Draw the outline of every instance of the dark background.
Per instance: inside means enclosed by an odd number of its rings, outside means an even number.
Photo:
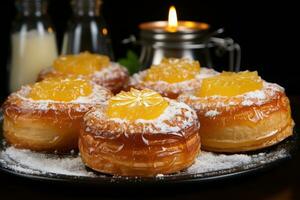
[[[297,8],[289,1],[273,1],[269,3],[263,4],[259,1],[254,0],[250,1],[227,1],[205,0],[145,0],[141,1],[125,0],[104,0],[102,7],[102,13],[111,31],[111,36],[113,43],[113,47],[117,58],[124,56],[128,46],[121,45],[121,40],[133,33],[137,35],[138,31],[137,27],[140,22],[167,19],[168,9],[170,5],[175,5],[177,9],[179,19],[184,20],[204,21],[216,27],[225,27],[225,32],[224,37],[229,36],[235,39],[242,47],[242,69],[257,70],[263,78],[269,81],[278,83],[286,88],[288,94],[300,94],[300,88],[297,83],[299,67],[297,63],[293,63],[292,47],[296,47],[299,42],[296,37],[295,31],[298,27],[296,20],[296,12],[291,8]],[[1,54],[0,64],[1,96],[6,94],[5,88],[6,78],[6,68],[9,52],[9,36],[12,21],[16,14],[13,0],[2,0],[0,3],[1,40],[0,44]],[[68,20],[71,15],[71,10],[69,0],[49,0],[49,13],[57,33],[59,47],[61,46],[62,36]]]
[[[259,1],[254,0],[250,1],[227,1],[205,0],[143,0],[138,1],[128,0],[104,0],[102,7],[102,13],[111,31],[111,35],[115,54],[117,58],[124,56],[128,47],[121,44],[121,40],[132,34],[138,35],[137,25],[142,22],[167,19],[168,9],[170,5],[175,5],[177,9],[179,19],[184,20],[204,21],[216,27],[225,27],[225,32],[224,37],[229,36],[235,39],[242,47],[242,69],[257,70],[263,78],[269,81],[278,83],[286,88],[288,95],[300,94],[300,88],[297,83],[299,67],[294,60],[291,48],[296,47],[299,42],[296,38],[295,30],[298,26],[296,22],[296,10],[291,9],[296,6],[287,1],[273,1],[269,3],[263,4]],[[0,46],[0,63],[1,97],[7,95],[6,86],[6,67],[9,54],[9,39],[11,24],[16,14],[13,0],[0,0],[1,37]],[[71,10],[69,0],[49,0],[49,13],[57,32],[58,44],[61,48],[62,36],[68,19],[71,15]]]
[[[124,56],[128,47],[121,45],[121,40],[131,34],[138,34],[137,25],[141,22],[166,19],[169,6],[175,4],[180,19],[185,20],[204,21],[216,27],[223,27],[227,30],[225,35],[234,38],[242,47],[242,69],[258,70],[262,77],[269,81],[276,82],[285,87],[291,99],[293,114],[296,124],[300,123],[300,102],[299,97],[292,97],[300,94],[297,56],[299,49],[293,52],[291,48],[299,46],[296,31],[299,25],[297,11],[298,6],[292,5],[291,1],[269,1],[270,3],[262,4],[263,1],[252,0],[245,1],[187,0],[142,0],[138,1],[128,0],[103,0],[102,13],[110,28],[116,57]],[[29,197],[33,199],[89,199],[112,198],[119,199],[123,198],[132,199],[136,198],[141,199],[147,198],[164,199],[228,199],[272,199],[276,200],[291,199],[300,199],[299,181],[300,155],[298,154],[295,158],[271,170],[246,177],[239,177],[235,180],[229,180],[225,182],[213,183],[206,185],[180,185],[176,187],[172,185],[168,188],[159,188],[150,186],[145,189],[135,188],[76,188],[50,183],[46,184],[19,178],[0,172],[0,199],[17,199]],[[0,0],[0,7],[0,94],[2,98],[7,94],[6,87],[6,68],[9,52],[9,39],[11,23],[16,14],[13,0]],[[50,0],[49,7],[49,13],[57,32],[59,48],[61,46],[62,36],[71,13],[69,0]]]

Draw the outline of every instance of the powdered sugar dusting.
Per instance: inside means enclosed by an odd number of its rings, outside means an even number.
[[[247,106],[256,105],[260,105],[264,103],[273,98],[274,98],[276,92],[284,92],[284,88],[283,88],[277,84],[265,82],[264,80],[263,84],[263,88],[260,90],[253,91],[246,93],[242,95],[238,95],[237,98],[241,98],[242,97],[244,99],[242,103],[242,105]]]
[[[120,78],[118,77],[122,76],[126,76],[127,74],[127,69],[120,65],[120,64],[113,62],[112,63],[111,61],[110,66],[104,68],[99,71],[95,72],[93,75],[93,79],[100,79],[104,80]]]
[[[250,106],[254,103],[252,101],[248,100],[244,100],[241,104],[244,106]]]
[[[233,168],[234,167],[244,165],[250,163],[252,159],[251,156],[249,156],[245,154],[237,154],[229,155],[221,154],[217,154],[210,152],[202,152],[201,156],[198,157],[195,162],[187,171],[193,173],[201,173],[213,171],[218,170]]]
[[[40,174],[51,173],[67,175],[74,176],[95,176],[92,172],[87,171],[79,156],[72,157],[70,156],[61,158],[57,155],[45,154],[41,153],[33,152],[29,150],[23,150],[17,149],[13,147],[8,147],[5,151],[1,152],[1,159],[10,160],[17,164],[11,167],[16,171],[20,171],[26,173]]]
[[[246,93],[244,96],[246,99],[256,98],[257,99],[265,99],[266,97],[266,95],[264,91],[262,90],[257,90],[255,91]]]
[[[150,123],[154,125],[155,129],[160,130],[160,132],[165,133],[173,132],[177,132],[188,127],[190,127],[195,124],[195,121],[197,121],[197,116],[195,112],[190,107],[183,103],[179,103],[171,100],[170,104],[162,114],[156,119],[152,120],[148,120],[140,119],[136,120],[137,123]],[[167,121],[171,121],[174,116],[178,116],[184,114],[184,117],[180,117],[181,124],[179,126],[168,123],[165,122]],[[182,109],[186,110],[182,114]]]
[[[127,76],[127,69],[119,64],[114,62],[110,62],[110,65],[101,69],[102,70],[96,71],[96,72],[92,74],[91,78],[97,82],[97,80],[109,80],[118,78],[121,76]],[[41,71],[40,75],[43,76],[45,76],[50,73],[58,73],[53,67],[49,67]],[[86,75],[78,75],[79,78],[83,78],[87,76]]]
[[[53,110],[62,109],[61,105],[65,108],[71,109],[72,108],[79,112],[84,111],[85,111],[89,108],[86,105],[102,104],[106,102],[112,95],[110,91],[101,86],[94,84],[93,85],[93,89],[92,93],[88,96],[81,96],[74,100],[67,102],[63,102],[51,100],[34,100],[30,98],[28,98],[28,96],[31,90],[31,86],[23,86],[18,92],[11,94],[7,100],[12,102],[13,103],[18,103],[18,106],[22,109],[34,109],[43,111],[44,110]]]
[[[208,109],[206,115],[209,116],[217,114],[211,111],[212,108],[220,113],[220,110],[225,110],[222,108],[228,109],[231,107],[242,105],[243,106],[261,105],[273,99],[278,97],[278,93],[284,92],[284,89],[278,85],[273,83],[269,83],[264,81],[263,84],[263,88],[260,90],[251,91],[244,94],[230,97],[214,95],[215,96],[199,97],[195,96],[192,94],[184,94],[178,97],[179,102],[184,102],[191,106],[197,110],[204,110]]]
[[[124,84],[126,84],[128,80],[128,70],[124,67],[119,64],[114,62],[110,62],[109,66],[100,69],[100,70],[88,75],[78,75],[78,78],[87,78],[87,77],[93,82],[104,87],[109,89],[113,91],[116,90],[118,91],[119,89],[123,88]],[[64,75],[54,69],[53,67],[48,67],[50,68],[45,69],[40,73],[39,78],[40,80],[44,79],[48,76],[52,77],[53,76],[59,76]]]
[[[22,150],[12,147],[8,147],[0,152],[0,165],[5,166],[5,167],[17,172],[36,175],[45,174],[56,174],[83,177],[97,177],[101,176],[106,177],[108,176],[96,173],[87,170],[81,160],[80,155],[68,156],[61,156],[53,154],[48,154],[33,152],[29,150]],[[237,168],[247,169],[272,162],[279,159],[289,157],[290,155],[288,151],[284,149],[279,149],[269,152],[263,152],[255,154],[220,154],[202,151],[200,155],[196,159],[194,164],[186,170],[174,175],[167,175],[159,174],[155,177],[158,179],[163,179],[170,176],[177,176],[182,173],[183,175],[192,174],[199,176],[203,175],[203,173],[215,172],[223,170],[227,170],[226,174]]]
[[[195,79],[185,81],[176,83],[169,83],[164,81],[150,82],[152,81],[145,82],[144,79],[147,73],[147,70],[134,74],[130,79],[129,84],[130,86],[135,87],[139,89],[148,88],[156,91],[162,94],[162,95],[166,95],[168,93],[180,94],[184,92],[190,92],[194,90],[199,87],[203,78],[207,78],[219,74],[218,72],[212,69],[202,67],[199,74],[197,75],[196,75]]]
[[[252,155],[242,154],[220,154],[209,152],[202,152],[200,156],[198,156],[195,162],[191,167],[187,169],[187,172],[192,174],[199,173],[204,173],[216,171],[221,170],[230,169],[243,166],[245,167],[246,166],[250,168],[252,164],[259,163],[263,164],[266,163],[271,162],[274,160],[282,158],[287,156],[287,154],[288,154],[286,150],[282,149],[275,153],[276,154],[260,153]]]
[[[221,113],[216,110],[210,110],[206,112],[205,115],[207,117],[214,117],[220,114]]]
[[[97,109],[90,112],[85,115],[84,120],[86,123],[87,127],[89,127],[89,122],[95,118],[100,120],[103,119],[107,122],[106,125],[110,122],[118,123],[118,132],[127,132],[134,133],[138,127],[138,132],[146,133],[149,132],[154,134],[157,133],[169,133],[176,134],[180,131],[192,126],[196,126],[198,129],[200,126],[196,113],[194,110],[184,103],[182,103],[172,100],[165,98],[169,103],[169,105],[160,116],[155,119],[151,120],[138,119],[133,122],[128,122],[127,120],[118,118],[110,118],[107,116],[105,111],[101,109]],[[131,128],[131,124],[135,124],[136,128]],[[92,129],[88,129],[87,132],[88,132]]]

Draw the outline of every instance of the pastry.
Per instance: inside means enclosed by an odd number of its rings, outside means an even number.
[[[38,81],[42,80],[49,77],[63,77],[74,76],[87,79],[110,90],[114,93],[117,93],[122,90],[124,86],[128,81],[129,77],[127,69],[116,63],[110,61],[109,57],[103,55],[95,54],[91,54],[86,52],[75,55],[63,55],[58,58],[53,62],[53,66],[44,70],[40,73],[38,77]]]
[[[79,147],[81,156],[84,163],[89,167],[100,172],[114,175],[129,176],[154,176],[158,174],[168,174],[177,172],[190,166],[199,152],[200,148],[200,138],[198,133],[200,125],[195,111],[185,104],[174,101],[163,97],[159,94],[149,89],[141,90],[132,89],[128,92],[122,92],[109,100],[108,106],[96,108],[90,111],[84,116],[84,120],[79,139]]]
[[[84,79],[66,78],[68,79],[54,79],[49,79],[30,85],[24,86],[18,91],[10,95],[3,105],[4,120],[3,124],[4,136],[9,143],[18,148],[25,148],[38,151],[56,151],[61,152],[73,149],[78,149],[78,139],[80,123],[84,114],[90,109],[95,106],[104,104],[112,95],[110,91],[98,85],[91,83]]]
[[[237,73],[224,72],[219,75],[202,80],[202,85],[200,89],[189,94],[183,94],[179,96],[178,100],[187,104],[196,110],[199,119],[201,123],[200,133],[202,146],[204,150],[219,152],[240,152],[264,148],[275,144],[292,135],[294,123],[291,117],[291,112],[289,100],[285,94],[284,89],[277,84],[269,83],[261,79],[256,72],[250,72],[246,71]]]
[[[211,69],[200,67],[199,61],[195,61],[184,58],[183,59],[171,58],[164,58],[160,64],[151,66],[151,68],[133,75],[129,82],[128,88],[134,87],[132,88],[141,89],[148,88],[154,90],[158,92],[162,95],[169,98],[176,99],[180,94],[189,92],[195,90],[200,87],[202,79],[208,77],[215,75],[219,73]]]

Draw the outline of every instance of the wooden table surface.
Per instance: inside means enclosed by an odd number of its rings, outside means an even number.
[[[13,199],[37,199],[41,200],[56,199],[72,200],[83,199],[173,199],[234,199],[241,199],[246,200],[250,199],[281,200],[300,199],[300,155],[298,152],[291,160],[283,163],[267,171],[218,182],[213,182],[205,184],[183,184],[160,186],[162,185],[132,186],[111,186],[91,187],[68,185],[61,183],[34,181],[8,174],[0,172],[0,200]],[[292,106],[293,114],[296,124],[300,124],[300,96],[290,96]]]

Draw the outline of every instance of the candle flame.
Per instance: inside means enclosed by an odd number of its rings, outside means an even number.
[[[108,30],[105,28],[102,29],[102,33],[105,37],[108,33]]]
[[[174,28],[176,29],[178,25],[177,16],[177,15],[176,11],[175,6],[171,6],[169,10],[168,21],[168,27],[170,28]]]

